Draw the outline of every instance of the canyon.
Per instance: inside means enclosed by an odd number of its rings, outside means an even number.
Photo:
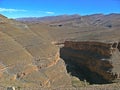
[[[120,14],[110,14],[108,15],[98,14],[82,16],[75,14],[77,15],[68,15],[52,16],[40,18],[27,18],[9,19],[1,14],[0,17],[0,74],[0,90],[6,90],[7,87],[12,86],[19,90],[40,90],[38,89],[45,90],[67,90],[65,89],[72,90],[91,90],[89,89],[99,90],[107,88],[111,90],[120,88],[120,73],[120,69],[119,71],[120,65],[120,36],[119,38],[120,30]]]
[[[107,83],[117,81],[118,83],[120,78],[119,73],[120,75],[119,66],[120,62],[119,60],[120,56],[119,47],[119,42],[111,42],[107,43],[103,42],[87,41],[65,41],[64,45],[65,46],[61,48],[61,58],[63,58],[67,64],[71,63],[78,67],[80,72],[84,72],[85,75],[84,75],[87,80],[92,83]],[[90,74],[89,75],[89,76],[86,75]]]

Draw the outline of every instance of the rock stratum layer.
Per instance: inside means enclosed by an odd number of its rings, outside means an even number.
[[[71,62],[79,67],[81,67],[81,70],[85,71],[86,74],[89,75],[87,71],[84,70],[88,69],[91,73],[94,73],[100,77],[102,77],[98,79],[100,79],[102,78],[101,82],[100,80],[96,81],[96,83],[104,83],[105,81],[108,82],[114,82],[114,81],[118,82],[120,78],[120,71],[119,67],[120,63],[120,50],[119,45],[120,47],[120,42],[104,42],[88,41],[65,41],[64,46],[65,47],[61,48],[61,57],[67,62]],[[90,78],[96,78],[94,74],[93,77]]]

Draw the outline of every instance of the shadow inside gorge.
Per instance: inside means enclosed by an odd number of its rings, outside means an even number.
[[[90,84],[109,84],[110,82],[106,80],[101,76],[98,74],[94,72],[91,72],[87,67],[80,65],[79,65],[75,62],[73,61],[77,58],[71,58],[68,56],[67,55],[65,51],[67,49],[63,47],[60,49],[60,56],[64,61],[66,65],[67,72],[71,74],[71,75],[76,77],[79,78],[80,81],[84,81],[85,80]]]

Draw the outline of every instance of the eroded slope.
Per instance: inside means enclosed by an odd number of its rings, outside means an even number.
[[[65,69],[64,62],[60,60],[59,55],[59,51],[57,47],[51,44],[50,38],[48,34],[49,33],[41,32],[40,31],[41,34],[34,33],[34,32],[30,30],[30,29],[27,25],[17,22],[13,20],[10,20],[3,16],[1,16],[0,19],[2,23],[0,23],[0,67],[2,72],[0,74],[0,81],[1,81],[0,85],[4,87],[11,86],[19,87],[24,88],[34,88],[37,90],[40,88],[51,88],[64,87],[67,83],[68,85],[70,84],[69,77]],[[59,79],[61,80],[64,79],[64,83],[60,82]]]

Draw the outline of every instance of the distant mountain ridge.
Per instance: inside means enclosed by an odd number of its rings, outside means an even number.
[[[25,22],[23,21],[28,22],[32,22],[30,21],[37,22],[46,21],[50,21],[63,20],[67,18],[68,19],[70,19],[80,17],[80,15],[76,14],[72,15],[62,15],[56,16],[52,16],[38,17],[28,17],[20,18],[16,18],[16,20],[21,21],[22,21]]]
[[[25,22],[38,22],[49,23],[53,25],[53,24],[57,25],[59,24],[73,26],[77,27],[92,26],[90,25],[95,26],[104,26],[110,28],[114,26],[116,27],[120,26],[119,24],[120,22],[120,14],[114,13],[106,15],[102,14],[96,14],[81,16],[77,14],[71,15],[65,15],[53,16],[41,17],[37,17],[23,18],[19,18],[15,19],[18,21]]]
[[[117,17],[115,16],[119,17],[120,15],[119,13],[112,13],[107,15],[101,14],[96,14],[86,15],[82,16],[78,14],[69,15],[65,14],[66,15],[51,16],[39,17],[26,17],[20,18],[16,18],[16,20],[21,21],[50,21],[61,20],[66,19],[64,20],[71,19],[72,19],[84,17],[90,17],[94,19],[96,19],[100,17],[109,17],[107,18],[112,17]]]

